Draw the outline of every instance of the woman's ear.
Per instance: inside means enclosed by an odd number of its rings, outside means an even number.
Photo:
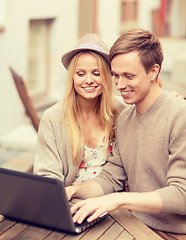
[[[153,81],[157,79],[159,73],[160,67],[158,64],[154,64],[154,65],[151,70],[151,81]]]

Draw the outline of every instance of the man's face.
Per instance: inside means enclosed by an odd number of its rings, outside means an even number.
[[[114,57],[111,63],[111,67],[115,84],[116,84],[118,90],[120,91],[125,103],[130,104],[135,104],[137,109],[138,109],[138,105],[141,109],[141,103],[142,105],[146,104],[146,99],[151,89],[152,83],[152,71],[151,71],[147,74],[141,62],[137,52],[130,52],[132,53],[123,54],[119,54]],[[145,107],[144,105],[143,108]]]

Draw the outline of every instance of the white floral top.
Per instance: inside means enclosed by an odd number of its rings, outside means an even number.
[[[79,167],[79,171],[73,183],[83,182],[91,179],[98,175],[101,171],[102,167],[105,162],[105,158],[104,137],[99,144],[95,149],[90,148],[85,145],[84,155],[84,159],[81,162]]]

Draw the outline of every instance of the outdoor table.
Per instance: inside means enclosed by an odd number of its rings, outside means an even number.
[[[92,240],[101,239],[110,240],[114,239],[121,240],[121,239],[128,240],[135,240],[133,239],[142,240],[161,240],[162,238],[155,233],[149,228],[141,222],[135,217],[127,210],[123,209],[119,209],[112,212],[104,219],[102,221],[91,227],[82,233],[81,234],[75,235],[46,228],[16,221],[5,218],[0,214],[0,240],[5,239],[3,240],[8,240],[12,239],[17,240],[50,240],[73,239]]]

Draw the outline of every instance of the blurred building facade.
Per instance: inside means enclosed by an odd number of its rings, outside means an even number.
[[[0,105],[1,110],[0,121],[0,137],[5,135],[21,124],[27,121],[23,106],[20,100],[10,74],[9,66],[13,67],[24,79],[35,106],[38,108],[59,100],[63,98],[65,79],[66,81],[66,71],[61,64],[61,56],[75,45],[79,38],[87,32],[92,32],[98,34],[102,39],[110,47],[119,35],[128,29],[140,27],[154,32],[160,37],[164,49],[165,59],[162,69],[162,73],[161,77],[163,85],[169,90],[174,89],[186,96],[185,70],[186,66],[186,14],[184,10],[186,7],[186,0],[156,0],[152,1],[146,0],[52,0],[0,0]],[[179,81],[179,88],[177,84]]]

